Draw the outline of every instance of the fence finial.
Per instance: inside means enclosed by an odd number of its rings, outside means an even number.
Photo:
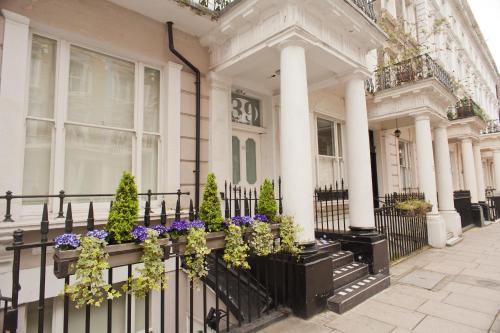
[[[93,202],[91,201],[90,200],[89,207],[87,221],[87,230],[92,231],[90,230],[94,230],[94,221],[95,223],[94,215]]]
[[[166,225],[167,220],[166,211],[166,207],[165,200],[162,200],[161,205],[160,223],[162,225]]]
[[[67,206],[67,209],[65,223],[65,233],[71,233],[73,229],[73,225],[72,210],[71,202],[69,202]]]
[[[47,203],[44,203],[43,208],[42,217],[40,225],[41,238],[42,242],[45,241],[47,241],[47,236],[49,231],[48,210]]]

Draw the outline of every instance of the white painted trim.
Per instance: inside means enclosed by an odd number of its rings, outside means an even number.
[[[24,116],[26,112],[28,90],[27,85],[29,74],[28,66],[29,62],[29,22],[28,18],[3,9],[1,14],[5,17],[3,47],[0,88],[0,152],[8,158],[0,159],[0,189],[4,191],[11,190],[15,194],[20,194],[22,189],[25,131],[25,121]],[[18,200],[14,200],[11,209],[14,220],[18,219],[22,203]]]
[[[165,67],[164,71],[166,74],[166,84],[164,89],[166,98],[166,103],[167,109],[165,115],[166,125],[163,131],[166,142],[163,151],[164,156],[165,184],[167,191],[172,192],[180,188],[180,179],[181,175],[180,166],[181,155],[180,151],[181,147],[181,72],[183,66],[173,62],[169,62]]]

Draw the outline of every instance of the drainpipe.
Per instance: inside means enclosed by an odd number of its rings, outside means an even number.
[[[172,31],[173,22],[169,21],[166,24],[167,28],[169,45],[169,50],[183,62],[187,66],[194,72],[195,76],[196,100],[195,113],[196,117],[195,126],[195,143],[196,141],[195,150],[195,170],[193,171],[195,175],[195,209],[197,215],[199,210],[200,188],[200,138],[201,116],[201,111],[200,107],[201,103],[201,75],[199,69],[196,67],[179,52],[175,49],[174,45],[173,36],[173,29]]]

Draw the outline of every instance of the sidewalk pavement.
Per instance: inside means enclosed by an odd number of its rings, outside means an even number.
[[[272,325],[260,332],[265,333],[303,333],[335,333],[339,332],[348,333],[391,332],[395,333],[410,332],[440,333],[485,332],[500,333],[500,222],[483,228],[474,228],[464,233],[464,240],[455,246],[442,249],[428,249],[391,267],[391,287],[342,315],[327,310],[307,321],[292,317]]]

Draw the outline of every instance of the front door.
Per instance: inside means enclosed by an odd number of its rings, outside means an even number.
[[[261,153],[260,140],[260,134],[256,133],[238,130],[233,130],[232,141],[232,181],[234,185],[245,187],[253,187],[259,184],[260,176],[260,157]]]

